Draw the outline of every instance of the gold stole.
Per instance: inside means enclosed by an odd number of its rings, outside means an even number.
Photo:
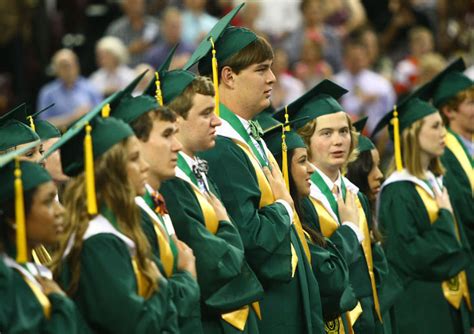
[[[446,136],[446,145],[449,150],[451,150],[463,169],[470,182],[471,190],[471,194],[474,190],[474,172],[472,167],[468,156],[466,156],[465,152],[461,145],[457,139],[453,134],[448,132]]]
[[[234,140],[234,143],[240,147],[246,154],[250,160],[255,171],[261,195],[259,206],[259,208],[275,203],[275,199],[269,183],[258,161],[248,147],[240,141]],[[310,264],[311,262],[311,257],[310,250],[304,235],[302,226],[298,216],[294,213],[293,221],[297,234],[302,244],[305,254]],[[292,263],[292,276],[294,277],[296,270],[298,259],[296,252],[293,245],[291,243]],[[271,153],[267,152],[267,156],[269,160],[277,166],[278,165],[275,159]]]
[[[22,276],[24,280],[30,288],[43,309],[43,314],[45,315],[46,319],[50,319],[51,315],[51,303],[48,298],[38,286],[33,282],[31,282],[29,278],[21,273],[21,271],[19,271]]]
[[[147,299],[151,296],[153,292],[151,288],[152,288],[152,285],[149,280],[145,277],[140,269],[138,264],[138,260],[136,256],[132,256],[132,266],[135,274],[137,285],[137,294],[146,299]]]
[[[195,184],[190,181],[187,181],[191,186],[195,194],[201,208],[204,217],[206,229],[212,234],[215,235],[218,229],[219,223],[217,216],[212,206],[201,192],[199,188]],[[245,305],[237,310],[221,314],[221,318],[228,323],[243,332],[248,318],[250,309],[249,305]],[[251,304],[258,318],[261,319],[261,315],[259,303],[258,301]]]
[[[463,298],[464,297],[469,309],[472,310],[472,307],[470,299],[470,295],[468,287],[467,278],[465,271],[461,271],[460,273],[446,281],[442,282],[442,288],[444,296],[446,299],[454,308],[459,309]],[[435,199],[430,196],[420,185],[415,185],[416,189],[425,206],[429,216],[430,222],[432,224],[437,220],[438,216],[439,208]],[[454,225],[457,238],[460,241],[459,229],[456,221],[454,218]]]
[[[323,236],[328,238],[339,228],[339,224],[332,216],[323,204],[319,201],[310,196],[311,201],[316,210],[319,220],[320,228]],[[346,312],[346,318],[350,327],[349,329],[350,333],[354,333],[352,327],[362,313],[362,309],[359,301],[356,306],[352,311]],[[359,218],[361,213],[359,208]],[[365,220],[365,215],[362,211],[364,218]],[[370,243],[370,237],[369,240]]]
[[[40,245],[32,250],[32,256],[35,263],[38,264],[42,265],[47,266],[52,262],[52,258],[47,249],[42,245]]]
[[[173,274],[174,258],[173,253],[171,249],[169,237],[165,232],[161,226],[158,226],[159,222],[152,222],[154,230],[156,235],[159,248],[160,255],[160,259],[163,265],[166,276],[168,279]]]

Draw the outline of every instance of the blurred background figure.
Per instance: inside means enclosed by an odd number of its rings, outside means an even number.
[[[135,77],[135,73],[131,68],[126,65],[129,57],[127,49],[121,40],[116,37],[108,36],[99,40],[96,47],[96,58],[98,69],[89,78],[89,80],[92,84],[104,97],[108,96],[117,91],[126,87]]]
[[[157,70],[150,65],[145,63],[141,63],[136,66],[134,70],[135,74],[135,76],[141,75],[145,70],[149,70],[148,71],[142,79],[137,85],[132,95],[135,96],[141,95],[146,88],[148,87],[149,83],[153,80],[155,80],[155,70]]]
[[[419,61],[418,72],[418,76],[415,88],[422,85],[427,82],[434,78],[434,76],[443,70],[447,65],[446,59],[440,54],[435,52],[431,52],[421,56]]]
[[[184,8],[182,17],[183,25],[182,36],[181,34],[182,41],[191,45],[196,46],[201,40],[212,28],[218,20],[218,19],[210,15],[206,11],[207,0],[183,0]]]
[[[96,90],[92,84],[80,75],[80,70],[78,60],[76,55],[72,50],[66,49],[61,49],[55,53],[52,59],[52,66],[56,79],[42,87],[40,91],[37,106],[37,110],[41,110],[54,103],[56,107],[47,110],[41,114],[41,119],[46,119],[60,129],[63,129],[81,116],[88,112],[91,108],[100,102],[102,98],[101,94]]]
[[[162,16],[160,33],[158,40],[148,52],[145,58],[145,62],[149,64],[156,69],[163,63],[171,50],[175,45],[179,43],[178,47],[174,54],[173,61],[177,67],[182,67],[187,61],[194,50],[194,45],[187,42],[182,39],[182,12],[176,7],[167,7],[164,11]]]
[[[134,66],[144,61],[145,55],[157,38],[159,31],[159,21],[153,17],[146,15],[145,8],[145,0],[123,0],[122,7],[124,15],[110,24],[105,33],[107,35],[114,36],[122,40],[123,43],[127,46],[130,56],[130,66]]]

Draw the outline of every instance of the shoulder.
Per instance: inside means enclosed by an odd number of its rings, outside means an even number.
[[[51,93],[59,89],[61,85],[60,84],[59,80],[56,79],[46,84],[42,87],[40,91],[40,95],[46,95]]]

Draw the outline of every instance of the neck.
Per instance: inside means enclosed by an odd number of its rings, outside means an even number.
[[[470,131],[463,128],[460,124],[454,122],[450,124],[450,128],[451,130],[465,139],[471,141],[474,134],[474,132],[470,132]]]
[[[162,180],[158,177],[151,174],[149,174],[148,183],[154,190],[159,190],[160,186],[161,186]]]
[[[420,160],[422,169],[424,174],[428,171],[429,166],[432,159],[432,157],[426,153],[424,152],[420,152]]]
[[[244,104],[241,99],[238,98],[237,94],[236,94],[229,90],[221,88],[222,86],[218,88],[220,88],[220,100],[222,104],[223,104],[230,110],[235,114],[242,118],[246,120],[250,120],[254,118],[261,110],[257,111],[253,110]]]
[[[339,167],[332,167],[334,166],[329,167],[325,167],[321,166],[314,162],[311,162],[322,172],[333,182],[334,182],[338,179],[339,173]]]
[[[194,159],[195,155],[195,152],[194,152],[190,149],[186,147],[183,146],[182,150],[181,151],[188,156]]]

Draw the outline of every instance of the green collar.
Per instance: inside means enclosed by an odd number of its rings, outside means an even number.
[[[184,158],[181,154],[178,154],[178,158],[177,165],[180,170],[184,172],[187,177],[191,180],[191,182],[199,188],[199,184],[195,176],[190,167]]]
[[[317,186],[321,191],[328,201],[334,214],[337,216],[339,223],[343,223],[340,220],[338,209],[338,205],[333,193],[317,170],[312,174],[311,179]],[[343,179],[341,175],[341,185],[342,197],[345,202],[346,194],[346,187]]]
[[[474,166],[474,159],[470,156],[469,152],[460,136],[451,129],[449,128],[447,128],[448,132],[452,134],[458,141],[463,149],[463,150],[465,154],[468,158],[471,164],[471,166]]]
[[[112,211],[111,209],[104,205],[105,206],[102,206],[100,210],[100,214],[106,218],[112,225],[117,231],[121,232],[121,231],[118,225],[117,219],[115,215]]]

